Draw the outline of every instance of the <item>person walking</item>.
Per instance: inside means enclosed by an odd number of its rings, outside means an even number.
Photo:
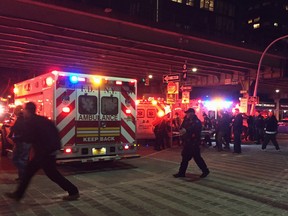
[[[14,112],[15,117],[16,115],[16,119],[14,123],[11,127],[10,129],[10,133],[8,134],[8,138],[11,139],[14,144],[12,160],[14,164],[18,170],[18,178],[16,178],[16,181],[20,181],[23,179],[24,171],[26,167],[29,157],[31,144],[24,141],[23,138],[23,133],[25,129],[25,123],[22,110],[24,108],[20,105],[15,107]]]
[[[279,151],[280,151],[280,148],[278,143],[276,139],[277,132],[278,128],[278,122],[275,116],[273,111],[271,111],[268,113],[268,117],[265,121],[265,133],[264,140],[262,146],[262,150],[265,150],[267,146],[270,141],[271,139],[271,141],[275,147],[276,150]]]
[[[77,187],[68,180],[57,170],[56,165],[56,152],[61,148],[61,143],[59,133],[56,127],[53,122],[42,116],[36,115],[36,105],[31,102],[26,103],[23,113],[25,120],[26,128],[29,130],[25,130],[24,136],[23,140],[24,140],[32,144],[33,151],[34,153],[32,159],[28,163],[24,172],[23,179],[19,183],[17,188],[15,192],[4,194],[8,197],[17,201],[20,201],[23,197],[26,190],[32,178],[38,170],[42,168],[48,178],[60,186],[64,190],[68,192],[68,195],[63,197],[63,200],[71,201],[76,200],[80,197],[79,192]]]
[[[243,119],[242,115],[237,107],[235,110],[233,122],[232,124],[234,137],[234,152],[232,153],[240,154],[241,152],[241,137],[243,125]]]
[[[198,167],[202,170],[202,175],[201,173],[200,178],[205,178],[210,172],[203,158],[202,157],[200,152],[201,136],[202,125],[201,122],[195,114],[195,110],[193,108],[189,108],[186,112],[186,116],[180,128],[180,134],[182,134],[183,138],[183,149],[181,155],[182,155],[182,159],[178,173],[177,173],[172,176],[176,177],[174,178],[185,177],[186,171],[187,170],[189,161],[193,158]]]

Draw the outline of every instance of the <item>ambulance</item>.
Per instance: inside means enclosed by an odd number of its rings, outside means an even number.
[[[60,134],[62,143],[62,147],[57,156],[57,162],[70,162],[74,161],[89,162],[104,160],[112,160],[133,157],[138,157],[136,139],[136,79],[92,75],[58,71],[54,71],[19,83],[14,85],[15,105],[19,105],[28,102],[34,102],[37,106],[37,114],[45,116],[55,122]]]
[[[159,98],[149,97],[150,98],[137,100],[137,119],[136,123],[137,131],[136,135],[137,139],[138,140],[156,139],[153,131],[154,127],[161,118],[168,112],[169,108],[165,103],[164,99]]]

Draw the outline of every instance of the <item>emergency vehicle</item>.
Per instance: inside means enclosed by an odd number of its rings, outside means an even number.
[[[165,104],[164,100],[162,99],[155,99],[152,97],[147,98],[149,99],[145,99],[137,100],[137,120],[136,122],[137,132],[136,134],[137,140],[155,139],[155,136],[153,131],[154,127],[157,122],[157,120],[161,119],[167,112],[168,107]]]
[[[138,156],[136,150],[137,150],[135,130],[136,132],[136,80],[133,79],[83,74],[68,72],[53,71],[49,73],[15,84],[14,88],[15,100],[15,105],[23,104],[29,101],[36,103],[37,107],[37,114],[45,116],[55,122],[60,134],[62,143],[62,148],[57,157],[57,162],[67,162],[74,161],[89,162],[103,160],[112,160]]]

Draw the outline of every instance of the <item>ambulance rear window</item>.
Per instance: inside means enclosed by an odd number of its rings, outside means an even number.
[[[155,118],[156,116],[156,110],[154,109],[147,109],[147,117],[150,118]]]
[[[102,97],[101,100],[101,113],[104,115],[117,115],[118,113],[119,108],[118,103],[118,98],[116,97]]]
[[[137,117],[140,118],[144,118],[145,116],[145,110],[143,109],[138,109],[137,112]]]
[[[80,95],[78,99],[78,109],[80,114],[97,114],[97,98],[96,96]]]

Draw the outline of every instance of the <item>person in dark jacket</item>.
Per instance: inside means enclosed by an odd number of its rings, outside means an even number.
[[[16,117],[15,123],[11,126],[10,131],[9,135],[8,133],[8,138],[9,138],[13,141],[14,145],[13,152],[13,157],[12,159],[14,164],[18,170],[18,178],[16,178],[16,181],[20,181],[23,177],[24,171],[26,167],[29,158],[30,148],[31,144],[24,141],[23,138],[23,134],[26,128],[25,126],[25,122],[24,117],[22,111],[23,107],[20,105],[14,108],[14,114]]]
[[[20,182],[15,192],[11,193],[5,193],[6,196],[19,202],[23,197],[26,190],[32,178],[38,170],[42,168],[47,176],[54,182],[60,186],[64,190],[68,192],[68,196],[64,196],[63,199],[68,201],[75,200],[79,198],[79,193],[78,188],[63,176],[61,174],[56,167],[56,152],[60,149],[61,145],[60,137],[57,129],[53,122],[42,116],[36,115],[36,106],[33,102],[28,102],[25,107],[24,112],[24,116],[26,123],[26,127],[30,129],[26,131],[22,139],[32,144],[34,154],[32,158],[28,163],[24,173],[23,178]]]
[[[259,111],[256,111],[255,113],[254,122],[255,138],[255,143],[257,144],[261,144],[264,140],[264,129],[265,125],[264,118]]]
[[[185,177],[186,171],[187,170],[189,161],[193,158],[198,167],[201,169],[202,173],[199,178],[204,178],[209,174],[209,170],[205,162],[201,156],[200,150],[202,125],[200,120],[199,120],[195,114],[195,110],[193,108],[189,108],[186,112],[186,116],[180,128],[180,134],[182,134],[183,138],[183,149],[181,154],[182,156],[182,160],[178,173],[172,175],[176,178],[181,177]]]
[[[279,151],[280,149],[278,143],[276,139],[276,137],[278,130],[278,122],[275,116],[273,111],[271,111],[268,113],[268,117],[265,121],[265,132],[264,141],[262,145],[262,150],[265,150],[266,148],[266,147],[270,141],[271,139],[271,141],[275,147],[275,149]]]
[[[212,122],[210,118],[208,117],[206,113],[203,113],[203,129],[207,131],[209,131],[213,130],[212,129]],[[210,134],[205,134],[204,139],[205,144],[208,144],[208,146],[212,146],[212,142],[211,137],[210,131],[209,133]]]
[[[169,132],[169,124],[168,115],[164,115],[166,116],[163,116],[160,122],[156,125],[154,129],[155,139],[155,145],[154,149],[158,151],[162,150],[160,149],[166,149],[164,148],[170,147]]]
[[[241,137],[243,126],[243,117],[238,108],[235,109],[235,110],[233,122],[232,124],[234,137],[234,153],[239,154],[241,153]]]
[[[216,138],[217,136],[216,144],[218,151],[222,151],[223,150],[222,145],[224,140],[224,142],[225,149],[230,149],[230,143],[229,145],[230,138],[229,140],[230,126],[230,118],[227,112],[221,112],[219,113],[217,129],[217,133]]]

